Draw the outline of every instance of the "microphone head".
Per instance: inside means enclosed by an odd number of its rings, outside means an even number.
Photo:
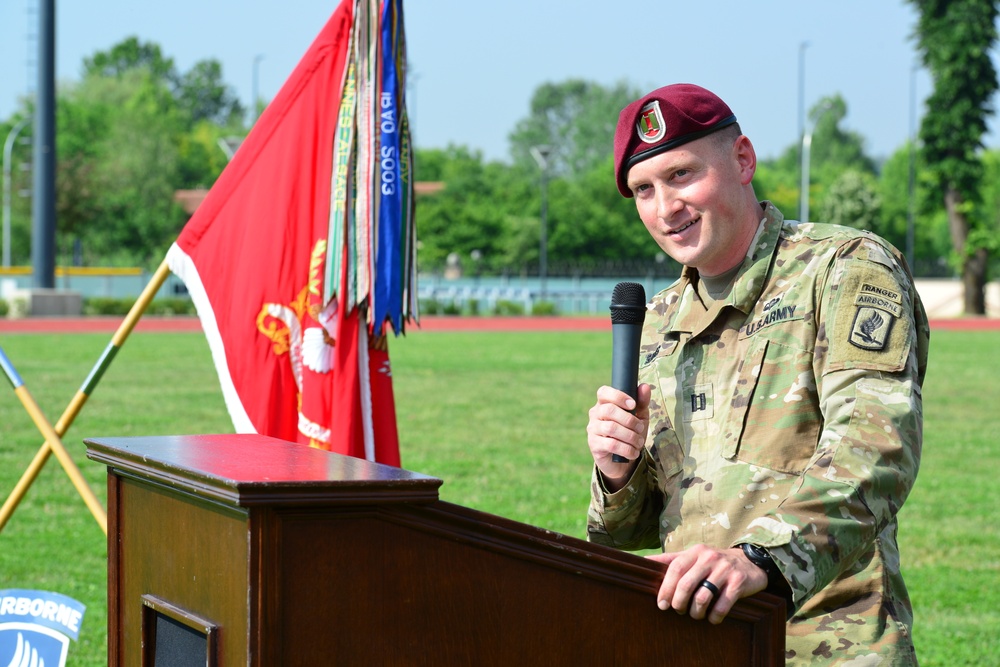
[[[610,307],[612,324],[641,324],[644,320],[646,309],[646,298],[644,289],[642,285],[634,282],[620,282],[614,287]]]

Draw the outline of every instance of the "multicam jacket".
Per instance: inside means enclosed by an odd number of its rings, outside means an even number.
[[[698,543],[727,548],[746,542],[766,547],[791,588],[793,613],[787,625],[786,664],[908,665],[916,663],[911,639],[912,611],[900,572],[896,515],[912,487],[918,470],[922,433],[921,385],[926,365],[929,331],[926,316],[898,251],[874,235],[838,226],[787,222],[771,204],[763,202],[763,220],[729,295],[706,307],[696,291],[697,271],[686,269],[678,282],[651,299],[643,328],[638,381],[653,385],[646,450],[627,487],[608,495],[595,468],[588,528],[589,540],[629,550],[658,547],[677,552]]]

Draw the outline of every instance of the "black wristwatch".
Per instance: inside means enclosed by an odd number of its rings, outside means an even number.
[[[786,603],[786,613],[789,620],[794,612],[791,589],[771,557],[768,551],[760,546],[748,543],[743,543],[739,545],[748,559],[755,565],[761,568],[766,573],[768,581],[767,591],[785,598]]]
[[[739,545],[748,559],[755,565],[762,569],[767,574],[769,586],[775,583],[775,577],[784,580],[769,553],[763,548],[757,545],[746,543]]]

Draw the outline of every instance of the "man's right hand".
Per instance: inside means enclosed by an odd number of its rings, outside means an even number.
[[[637,400],[633,400],[628,394],[608,386],[602,386],[597,392],[597,401],[589,412],[589,420],[587,428],[589,448],[597,466],[603,476],[608,491],[617,491],[625,484],[638,464],[645,442],[648,423],[648,408],[651,392],[650,385],[640,384],[637,389]],[[612,460],[613,453],[623,457],[628,461],[618,464]]]

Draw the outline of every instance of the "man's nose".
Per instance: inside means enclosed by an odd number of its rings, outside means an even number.
[[[683,208],[683,203],[676,193],[669,188],[662,188],[657,188],[656,196],[657,210],[658,217],[662,219],[669,219],[676,213]]]

